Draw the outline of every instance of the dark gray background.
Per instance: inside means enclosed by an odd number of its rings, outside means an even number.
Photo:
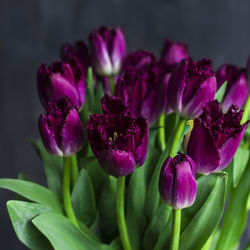
[[[207,1],[195,0],[157,0],[153,1],[125,0],[102,1],[92,0],[0,0],[0,118],[0,159],[1,163],[0,170],[0,177],[16,177],[18,173],[23,172],[29,175],[36,181],[43,184],[45,178],[40,161],[33,150],[29,142],[29,137],[38,137],[37,124],[37,119],[42,110],[37,96],[35,76],[37,68],[41,62],[50,62],[58,58],[60,46],[65,42],[73,42],[79,39],[85,39],[92,29],[101,25],[121,26],[125,32],[128,50],[139,48],[149,49],[158,54],[161,50],[164,39],[169,38],[186,42],[189,46],[190,54],[196,59],[207,57],[212,59],[216,67],[225,62],[239,65],[244,67],[250,51],[250,0],[211,0]],[[26,249],[17,240],[8,217],[5,205],[6,200],[15,198],[13,194],[4,190],[0,190],[0,227],[1,249]],[[245,232],[245,239],[250,232]]]

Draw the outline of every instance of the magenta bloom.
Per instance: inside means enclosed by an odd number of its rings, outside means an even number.
[[[138,69],[146,65],[153,64],[151,63],[156,63],[157,60],[155,56],[152,52],[144,50],[139,50],[131,52],[129,55],[128,54],[125,58],[123,64],[122,70],[125,71],[131,69]]]
[[[184,59],[179,63],[177,65],[173,72],[169,81],[168,89],[167,94],[169,104],[174,111],[180,115],[186,118],[192,119],[200,115],[205,104],[210,101],[214,99],[216,91],[217,86],[216,82],[216,78],[212,69],[211,61],[207,59],[204,59],[196,63],[190,58],[188,59]]]
[[[54,155],[69,156],[73,155],[80,150],[83,144],[84,136],[83,126],[80,120],[78,112],[71,101],[67,96],[58,100],[57,104],[50,104],[47,111],[46,115],[43,114],[40,116],[38,124],[41,137],[44,145],[48,152]]]
[[[37,74],[37,79],[38,89],[40,100],[42,104],[46,110],[48,103],[53,103],[57,101],[64,96],[68,96],[71,100],[75,107],[76,107],[80,110],[83,106],[85,101],[85,75],[82,69],[82,67],[77,60],[72,59],[71,63],[61,62],[56,62],[52,64],[52,65],[48,67],[43,63],[39,68]]]
[[[167,203],[169,205],[175,209],[182,209],[190,206],[194,203],[196,196],[197,187],[195,179],[195,164],[191,157],[185,154],[179,152],[174,158],[168,157],[163,164],[160,175],[159,184],[159,191],[161,196]]]
[[[116,92],[116,96],[120,97],[123,102],[128,108],[131,114],[134,118],[141,116],[145,117],[149,122],[151,124],[155,122],[158,118],[160,114],[164,109],[164,93],[168,80],[166,77],[167,72],[165,67],[160,63],[156,63],[154,64],[146,65],[138,69],[131,68],[123,73],[119,78],[117,83]]]
[[[242,125],[240,123],[243,111],[237,112],[237,107],[232,105],[226,114],[223,114],[219,102],[215,100],[210,102],[204,107],[203,112],[200,117],[194,120],[194,126],[191,132],[187,145],[187,154],[190,155],[196,164],[197,172],[203,174],[209,174],[213,172],[217,172],[227,167],[233,158],[240,143],[248,124],[248,122]]]
[[[217,78],[217,84],[218,88],[226,81],[227,81],[227,85],[224,97],[221,105],[224,112],[226,112],[231,105],[236,105],[240,108],[243,106],[247,98],[248,94],[248,83],[246,74],[245,70],[237,68],[236,66],[232,65],[222,65],[217,72],[216,76]]]
[[[188,57],[188,49],[186,44],[181,42],[172,42],[171,40],[167,39],[165,42],[163,50],[162,49],[161,60],[169,64],[175,64],[179,63],[182,59],[187,59]]]
[[[80,63],[78,64],[82,66],[82,70],[87,76],[87,70],[90,65],[90,61],[89,56],[88,49],[86,45],[83,41],[79,41],[74,44],[76,45],[72,45],[68,43],[64,44],[61,49],[61,57],[64,62],[68,62],[71,63],[75,61],[77,61]]]
[[[101,76],[113,76],[119,73],[122,66],[123,60],[126,54],[126,44],[123,32],[120,28],[115,29],[106,27],[102,27],[97,30],[95,30],[91,33],[89,37],[90,49],[90,54],[93,66],[96,72]]]
[[[91,115],[87,123],[89,141],[93,152],[97,158],[101,167],[108,173],[114,176],[124,176],[132,173],[136,164],[140,166],[145,162],[147,154],[148,145],[149,129],[147,120],[142,117],[135,119],[126,114],[121,107],[121,101],[117,98],[113,98],[106,95],[102,99],[102,104],[105,114]],[[117,105],[117,107],[113,107],[109,104],[113,102],[113,105]],[[119,109],[122,112],[117,112]]]

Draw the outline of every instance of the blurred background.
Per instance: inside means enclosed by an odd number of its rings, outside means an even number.
[[[175,41],[182,41],[188,44],[190,53],[196,60],[205,57],[211,58],[215,69],[224,62],[245,67],[247,59],[250,54],[250,0],[237,1],[233,0],[212,0],[208,1],[192,0],[156,0],[152,1],[128,0],[109,0],[104,1],[90,0],[0,0],[0,114],[1,118],[0,125],[0,157],[1,161],[0,172],[0,178],[6,177],[15,178],[21,172],[25,173],[38,183],[45,184],[45,178],[41,162],[28,141],[30,137],[38,138],[37,120],[42,110],[37,94],[36,83],[36,71],[42,62],[49,63],[59,58],[59,49],[64,42],[73,42],[80,39],[86,39],[92,29],[101,25],[120,26],[124,31],[126,37],[128,51],[139,48],[151,50],[159,56],[165,39],[169,38]],[[16,198],[13,193],[0,189],[0,220],[1,250],[27,249],[17,239],[8,216],[5,204],[7,200]],[[250,229],[248,225],[243,237],[243,242],[247,242],[250,237]]]

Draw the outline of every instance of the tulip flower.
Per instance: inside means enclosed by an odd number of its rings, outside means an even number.
[[[128,70],[132,68],[134,69],[138,69],[144,66],[149,64],[156,63],[157,60],[154,54],[149,51],[143,50],[132,51],[128,56],[125,57],[123,64],[122,70],[124,71]]]
[[[131,117],[124,112],[125,108],[120,113],[114,112],[115,108],[106,103],[113,103],[120,109],[121,102],[116,98],[111,98],[107,95],[104,95],[102,102],[102,107],[106,114],[91,115],[87,123],[88,135],[89,141],[93,152],[97,158],[101,167],[108,173],[114,176],[125,176],[132,173],[136,164],[140,166],[145,162],[147,153],[148,145],[149,129],[147,119],[140,117],[135,119]]]
[[[90,54],[93,66],[96,72],[101,76],[107,76],[109,77],[118,74],[122,66],[123,60],[126,54],[126,44],[123,32],[120,28],[114,29],[113,28],[101,27],[101,28],[92,32],[89,37],[90,49]]]
[[[168,39],[165,42],[163,50],[162,49],[161,60],[169,64],[175,64],[179,63],[182,59],[184,59],[188,58],[188,49],[186,44],[181,42],[177,42],[175,43]]]
[[[38,89],[40,100],[42,104],[46,110],[48,103],[57,102],[62,96],[68,96],[71,100],[75,107],[76,107],[80,110],[83,106],[85,101],[85,75],[79,62],[79,61],[72,59],[71,63],[61,62],[56,62],[49,66],[49,67],[43,64],[39,67],[37,74],[37,79]]]
[[[64,97],[59,99],[56,104],[49,104],[46,115],[43,114],[40,116],[38,124],[41,137],[44,145],[48,152],[54,155],[66,156],[70,156],[74,154],[80,150],[83,144],[84,135],[83,126],[80,119],[77,109],[73,105],[72,101],[68,97]]]
[[[171,76],[168,87],[167,95],[169,104],[174,111],[183,117],[190,119],[197,117],[202,113],[202,109],[206,103],[214,99],[216,91],[216,78],[212,69],[211,61],[207,59],[204,59],[196,63],[190,58],[188,59],[184,59],[178,63]]]
[[[128,108],[130,112],[132,117],[136,118],[137,117],[142,116],[148,119],[149,123],[152,124],[157,120],[160,114],[164,108],[164,93],[168,80],[166,77],[167,72],[165,67],[159,63],[154,64],[146,65],[138,69],[131,68],[123,73],[119,78],[117,83],[116,92],[116,96],[120,97],[123,102]]]
[[[226,87],[225,94],[222,101],[222,108],[225,113],[231,105],[236,105],[240,108],[243,106],[248,96],[248,83],[246,74],[245,70],[237,68],[236,66],[232,65],[222,65],[217,72],[216,76],[217,78],[217,84],[218,88],[226,81],[227,81],[227,85]]]
[[[190,206],[194,203],[196,196],[196,191],[195,170],[196,166],[192,158],[185,154],[179,152],[174,158],[168,157],[163,164],[160,174],[159,185],[159,191],[162,198],[171,206],[175,209],[180,209],[185,208]]]
[[[197,172],[201,174],[208,174],[219,171],[227,167],[233,158],[240,143],[248,124],[248,122],[244,124],[240,125],[243,111],[237,112],[237,107],[233,105],[230,107],[226,114],[223,113],[217,99],[206,104],[200,117],[194,120],[193,128],[190,134],[188,141],[186,143],[186,151],[188,155],[192,157],[196,165]]]
[[[87,75],[87,70],[90,64],[88,49],[86,45],[83,41],[79,41],[74,44],[76,45],[72,45],[68,43],[64,44],[61,49],[61,57],[64,62],[71,62],[78,61],[79,63],[82,67],[83,72]]]

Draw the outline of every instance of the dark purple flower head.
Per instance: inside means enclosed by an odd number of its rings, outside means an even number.
[[[184,59],[179,63],[177,65],[173,72],[169,81],[168,90],[168,100],[169,104],[175,112],[179,114],[184,117],[192,119],[200,115],[204,106],[208,101],[213,100],[216,92],[216,78],[212,69],[211,60],[207,59],[203,59],[196,63],[190,58],[188,59]]]
[[[222,65],[217,72],[216,76],[217,78],[217,88],[218,88],[226,81],[227,81],[227,85],[224,97],[223,96],[222,107],[223,111],[226,112],[231,105],[236,105],[240,108],[243,106],[247,98],[248,94],[248,83],[246,73],[244,69],[240,69],[237,67],[233,65]]]
[[[196,169],[195,164],[191,157],[185,154],[179,152],[174,158],[168,157],[163,164],[160,175],[159,184],[159,191],[162,198],[171,206],[175,209],[182,209],[190,206],[194,203],[196,196],[197,187],[196,183],[195,178]]]
[[[84,136],[83,126],[80,120],[78,112],[71,101],[68,97],[64,97],[59,99],[56,104],[49,104],[46,115],[43,114],[40,116],[38,124],[41,137],[45,147],[49,153],[54,155],[69,156],[74,154],[80,150],[82,146],[83,142]]]
[[[126,54],[126,44],[123,32],[120,28],[115,29],[106,27],[102,27],[97,30],[95,30],[91,33],[89,37],[90,47],[90,54],[93,66],[96,72],[101,76],[113,76],[119,73],[120,69],[121,69],[123,60]]]
[[[160,63],[156,63],[154,64],[146,65],[138,69],[132,68],[122,73],[118,80],[116,91],[116,96],[120,97],[123,102],[128,108],[132,116],[133,117],[137,117],[142,116],[149,120],[150,124],[154,123],[158,118],[159,114],[164,110],[164,94],[167,79],[166,77],[167,73],[166,68]]]
[[[113,97],[106,94],[102,99],[102,108],[105,114],[91,115],[87,123],[89,141],[93,152],[97,158],[101,166],[105,171],[114,176],[124,176],[132,173],[136,163],[140,166],[145,162],[147,153],[148,145],[149,129],[147,120],[141,117],[135,119],[129,116],[125,106],[123,106],[119,98]]]
[[[161,59],[165,62],[169,64],[175,64],[179,63],[182,59],[184,59],[188,58],[188,49],[186,44],[181,42],[177,42],[175,43],[168,39],[165,42],[163,50],[162,49]]]
[[[83,41],[79,41],[74,44],[76,45],[72,45],[68,43],[64,44],[61,49],[61,57],[63,61],[67,62],[78,61],[81,66],[84,73],[87,74],[87,70],[90,64],[89,57],[88,49],[86,45]]]
[[[231,106],[226,114],[223,113],[219,104],[218,101],[214,100],[206,104],[200,117],[194,120],[194,125],[187,144],[187,154],[191,156],[196,164],[197,172],[203,174],[208,174],[219,171],[227,167],[233,158],[236,151],[240,143],[248,124],[248,122],[242,125],[240,123],[243,111],[237,112],[238,108],[233,105]]]
[[[152,52],[144,50],[138,50],[132,52],[128,55],[125,57],[122,69],[124,71],[128,70],[132,68],[134,69],[138,69],[142,67],[143,66],[154,63],[156,63],[157,60],[155,56]]]
[[[50,103],[55,102],[64,96],[68,96],[71,100],[75,107],[80,109],[83,107],[85,100],[85,75],[83,71],[82,72],[82,67],[77,60],[72,59],[70,63],[62,62],[55,62],[48,66],[42,64],[39,68],[37,74],[37,79],[38,89],[40,100],[45,110],[49,102]]]
[[[104,115],[105,114],[109,113],[110,114],[128,114],[128,108],[124,105],[119,97],[112,96],[106,93],[102,98],[101,100],[101,104]]]

